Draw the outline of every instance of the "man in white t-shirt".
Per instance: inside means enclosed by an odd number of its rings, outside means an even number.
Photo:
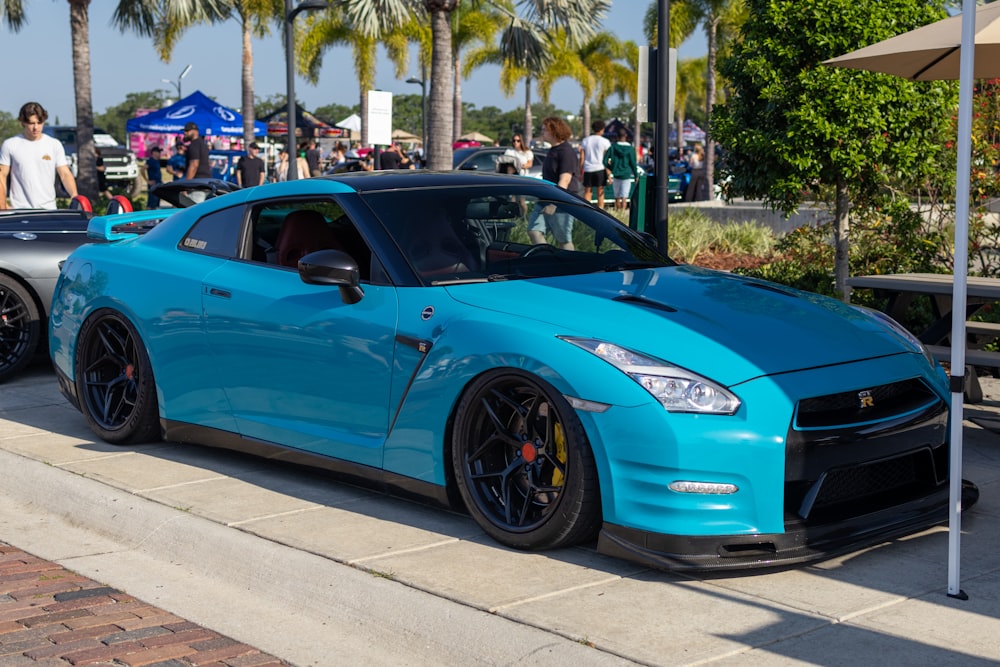
[[[43,126],[48,117],[44,108],[36,102],[29,102],[22,106],[18,117],[24,133],[7,139],[0,147],[0,211],[8,208],[7,178],[10,174],[10,204],[14,208],[56,209],[55,177],[57,173],[67,193],[73,198],[77,193],[76,183],[63,147],[59,141],[43,133]]]
[[[582,180],[584,188],[584,198],[588,201],[592,201],[592,192],[595,188],[598,207],[603,209],[605,200],[604,191],[608,181],[607,170],[604,165],[605,152],[611,147],[611,142],[602,135],[606,124],[600,120],[596,120],[591,124],[592,134],[580,141],[580,161],[583,166]]]

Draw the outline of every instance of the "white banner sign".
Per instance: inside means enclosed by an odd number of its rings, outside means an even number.
[[[390,145],[392,141],[392,93],[383,91],[371,91],[367,91],[368,99],[368,118],[367,122],[368,134],[368,140],[371,145]]]

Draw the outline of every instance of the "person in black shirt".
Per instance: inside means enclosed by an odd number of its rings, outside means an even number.
[[[385,170],[399,169],[401,161],[400,155],[395,146],[390,146],[380,153],[380,169]]]
[[[160,162],[161,150],[160,146],[153,146],[150,150],[150,154],[145,163],[145,175],[147,183],[147,189],[149,192],[147,202],[147,209],[155,209],[159,207],[159,198],[150,192],[159,184],[162,183],[162,166]]]
[[[309,169],[309,175],[314,178],[321,175],[320,163],[321,159],[321,153],[316,144],[316,140],[310,140],[305,154],[305,158]]]
[[[263,160],[258,155],[259,147],[255,142],[248,145],[248,154],[242,157],[239,162],[236,169],[237,182],[240,187],[251,187],[263,184],[265,176],[264,172],[265,168]]]
[[[560,117],[547,117],[542,122],[542,138],[552,146],[546,155],[542,169],[542,179],[555,183],[558,187],[578,195],[582,194],[583,188],[577,175],[579,171],[578,155],[568,141],[572,134],[568,124]],[[528,228],[529,237],[534,244],[543,244],[547,242],[545,236],[546,231],[551,232],[560,248],[574,250],[572,238],[572,219],[568,213],[556,211],[556,205],[548,205],[536,213]]]
[[[212,171],[209,156],[209,149],[204,139],[200,137],[200,132],[196,123],[188,122],[184,129],[184,138],[188,142],[187,155],[187,165],[185,175],[186,179],[197,178],[212,178]],[[206,197],[207,192],[196,190],[189,193],[192,201],[201,203]]]

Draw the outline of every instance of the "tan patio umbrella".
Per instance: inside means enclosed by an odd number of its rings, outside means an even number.
[[[401,129],[394,129],[391,134],[391,138],[395,141],[410,143],[420,143],[422,142],[421,138]]]
[[[919,81],[956,80],[960,78],[961,32],[963,15],[957,15],[922,27],[835,58],[827,60],[823,64],[892,74]],[[992,78],[1000,76],[1000,1],[978,7],[975,13],[975,60],[973,74],[974,79]]]
[[[948,18],[827,61],[822,64],[894,74],[914,80],[937,80],[956,79],[960,80],[956,181],[956,216],[952,313],[950,388],[952,392],[949,518],[948,596],[961,599],[969,597],[960,589],[961,483],[962,462],[965,354],[965,318],[967,298],[967,262],[958,259],[968,257],[968,239],[971,151],[972,99],[974,79],[1000,77],[1000,1],[977,8],[974,0],[963,0],[961,15]]]
[[[474,131],[465,134],[459,137],[460,140],[475,141],[483,143],[494,143],[494,139],[487,136],[478,132]]]

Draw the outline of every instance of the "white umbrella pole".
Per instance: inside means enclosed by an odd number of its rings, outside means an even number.
[[[949,503],[948,596],[960,599],[969,599],[960,586],[961,493],[962,485],[965,356],[969,209],[970,187],[972,106],[976,9],[976,0],[963,0],[962,36],[960,58],[960,96],[959,100],[956,187],[956,210],[951,349],[951,381],[952,403],[950,432]]]

